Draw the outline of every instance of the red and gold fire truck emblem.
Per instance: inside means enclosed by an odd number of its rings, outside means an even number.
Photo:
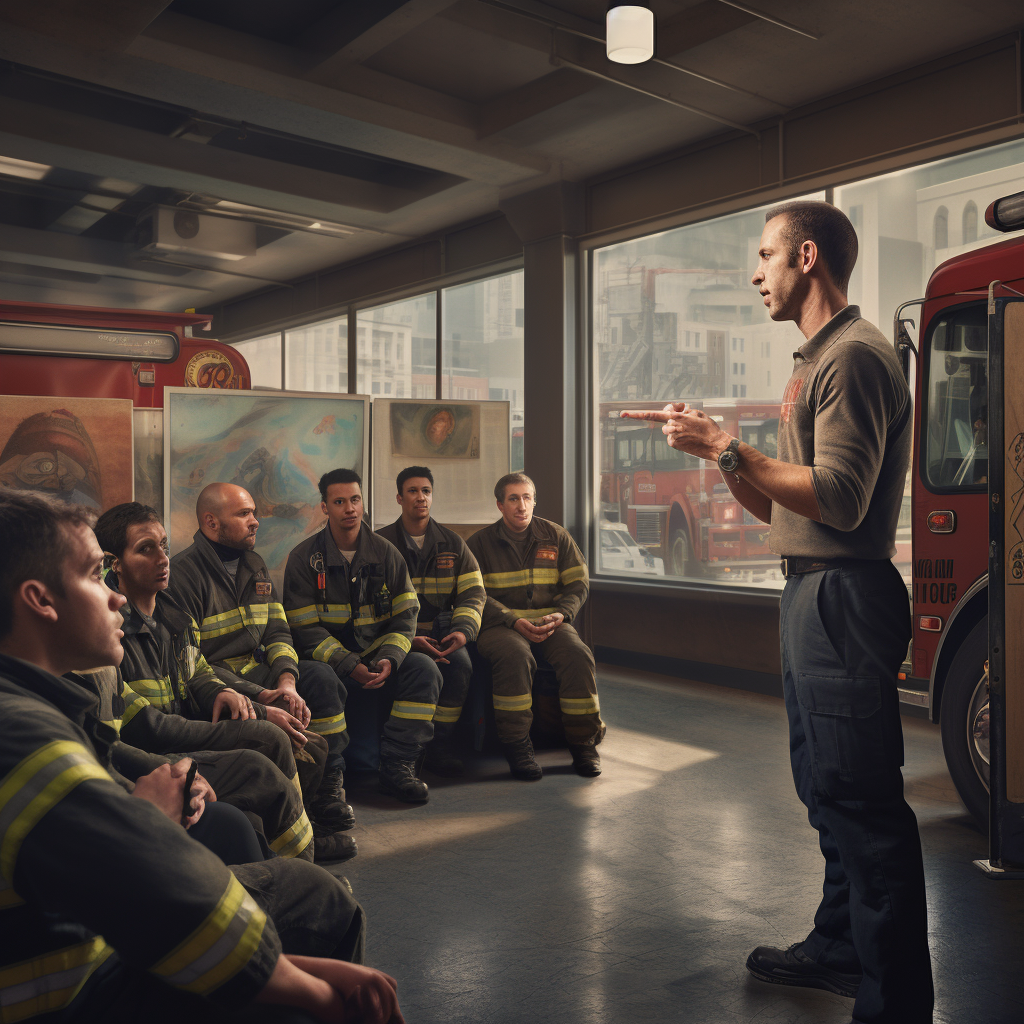
[[[230,360],[225,354],[215,350],[205,350],[194,355],[189,361],[185,370],[185,381],[187,387],[229,389],[233,387],[234,370]]]

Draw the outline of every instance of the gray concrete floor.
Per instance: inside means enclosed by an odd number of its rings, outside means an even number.
[[[787,945],[804,937],[820,895],[822,859],[789,775],[785,713],[780,699],[603,666],[598,684],[608,735],[601,748],[605,773],[594,781],[573,774],[565,750],[540,753],[546,777],[535,784],[512,780],[500,756],[474,759],[466,780],[433,779],[427,806],[401,806],[367,788],[353,789],[360,855],[345,868],[370,921],[369,963],[396,976],[408,1024],[467,1021],[491,1024],[576,1024],[690,1022],[697,1024],[846,1024],[853,1002],[827,993],[763,985],[746,975],[745,957],[756,944]],[[919,817],[926,860],[937,1024],[1006,1024],[1024,1019],[1024,882],[995,882],[981,875],[970,862],[987,854],[987,841],[963,811],[945,769],[937,726],[905,719],[908,795]]]

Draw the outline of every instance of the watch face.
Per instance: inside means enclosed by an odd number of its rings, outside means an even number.
[[[731,450],[727,450],[720,455],[718,461],[719,467],[726,472],[733,472],[736,468],[738,464],[738,457],[736,453]]]

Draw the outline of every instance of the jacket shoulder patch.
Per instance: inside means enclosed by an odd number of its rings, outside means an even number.
[[[558,556],[558,548],[551,546],[542,546],[538,548],[535,556],[537,561],[544,561],[557,562]]]

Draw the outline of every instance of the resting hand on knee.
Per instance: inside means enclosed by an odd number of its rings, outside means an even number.
[[[534,622],[525,618],[519,618],[514,625],[514,629],[532,643],[540,643],[549,638],[554,630],[555,626],[545,622],[547,616]]]

